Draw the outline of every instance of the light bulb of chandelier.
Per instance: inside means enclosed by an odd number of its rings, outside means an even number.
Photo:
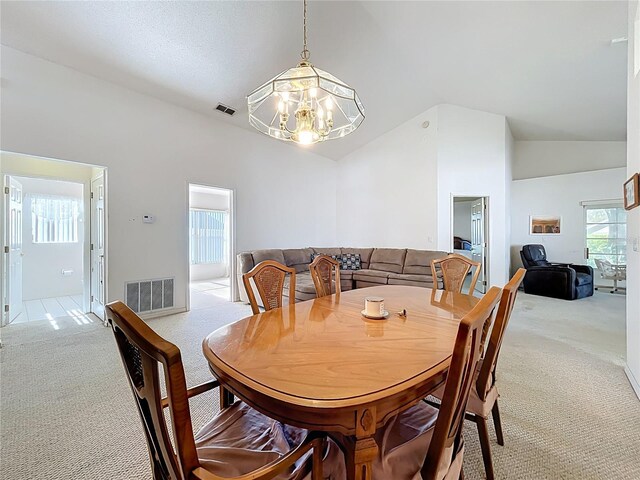
[[[281,92],[280,95],[282,99],[284,102],[288,102],[289,98],[289,92]]]
[[[281,100],[278,105],[278,110],[280,114],[284,113],[285,111],[285,102]]]
[[[324,111],[319,107],[317,111],[317,115],[320,119],[324,118]]]
[[[309,145],[313,143],[314,143],[314,134],[312,131],[308,130],[303,130],[299,132],[298,133],[298,143],[305,145]]]
[[[328,111],[331,111],[333,108],[333,101],[331,97],[327,97],[327,99],[325,103],[325,106]]]
[[[313,98],[315,98],[317,95],[317,88],[311,88],[309,91],[310,96]]]

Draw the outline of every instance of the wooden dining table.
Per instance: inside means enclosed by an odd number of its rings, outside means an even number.
[[[218,329],[203,339],[203,350],[212,372],[224,387],[224,402],[234,395],[268,416],[284,423],[316,431],[327,432],[344,450],[349,480],[371,479],[371,466],[379,451],[373,434],[393,416],[419,402],[445,380],[460,319],[479,301],[474,296],[419,287],[390,285],[357,289],[286,306],[250,316]],[[368,296],[382,297],[389,317],[381,320],[366,319],[361,313]],[[407,316],[397,315],[404,309]]]

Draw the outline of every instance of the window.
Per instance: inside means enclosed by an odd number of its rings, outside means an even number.
[[[626,212],[621,205],[613,204],[609,205],[591,205],[585,206],[586,245],[588,249],[588,264],[595,267],[595,258],[605,260],[615,265],[626,265]]]
[[[33,243],[78,243],[78,230],[80,214],[80,205],[78,199],[68,197],[49,195],[31,195],[32,231]]]
[[[192,265],[199,264],[216,264],[225,262],[225,254],[226,234],[228,222],[228,215],[227,211],[195,209],[190,209],[190,262]]]

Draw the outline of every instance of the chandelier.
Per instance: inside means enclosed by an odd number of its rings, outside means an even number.
[[[247,98],[250,124],[261,132],[277,139],[308,145],[330,139],[341,138],[355,130],[364,121],[364,108],[355,90],[331,74],[313,66],[308,59],[310,55],[307,46],[307,0],[304,0],[303,27],[304,46],[301,53],[302,61],[295,67],[284,71],[249,94]]]

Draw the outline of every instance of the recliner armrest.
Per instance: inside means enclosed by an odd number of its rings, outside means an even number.
[[[593,269],[591,266],[587,265],[581,265],[571,264],[570,267],[574,269],[576,272],[590,274],[593,278]]]

